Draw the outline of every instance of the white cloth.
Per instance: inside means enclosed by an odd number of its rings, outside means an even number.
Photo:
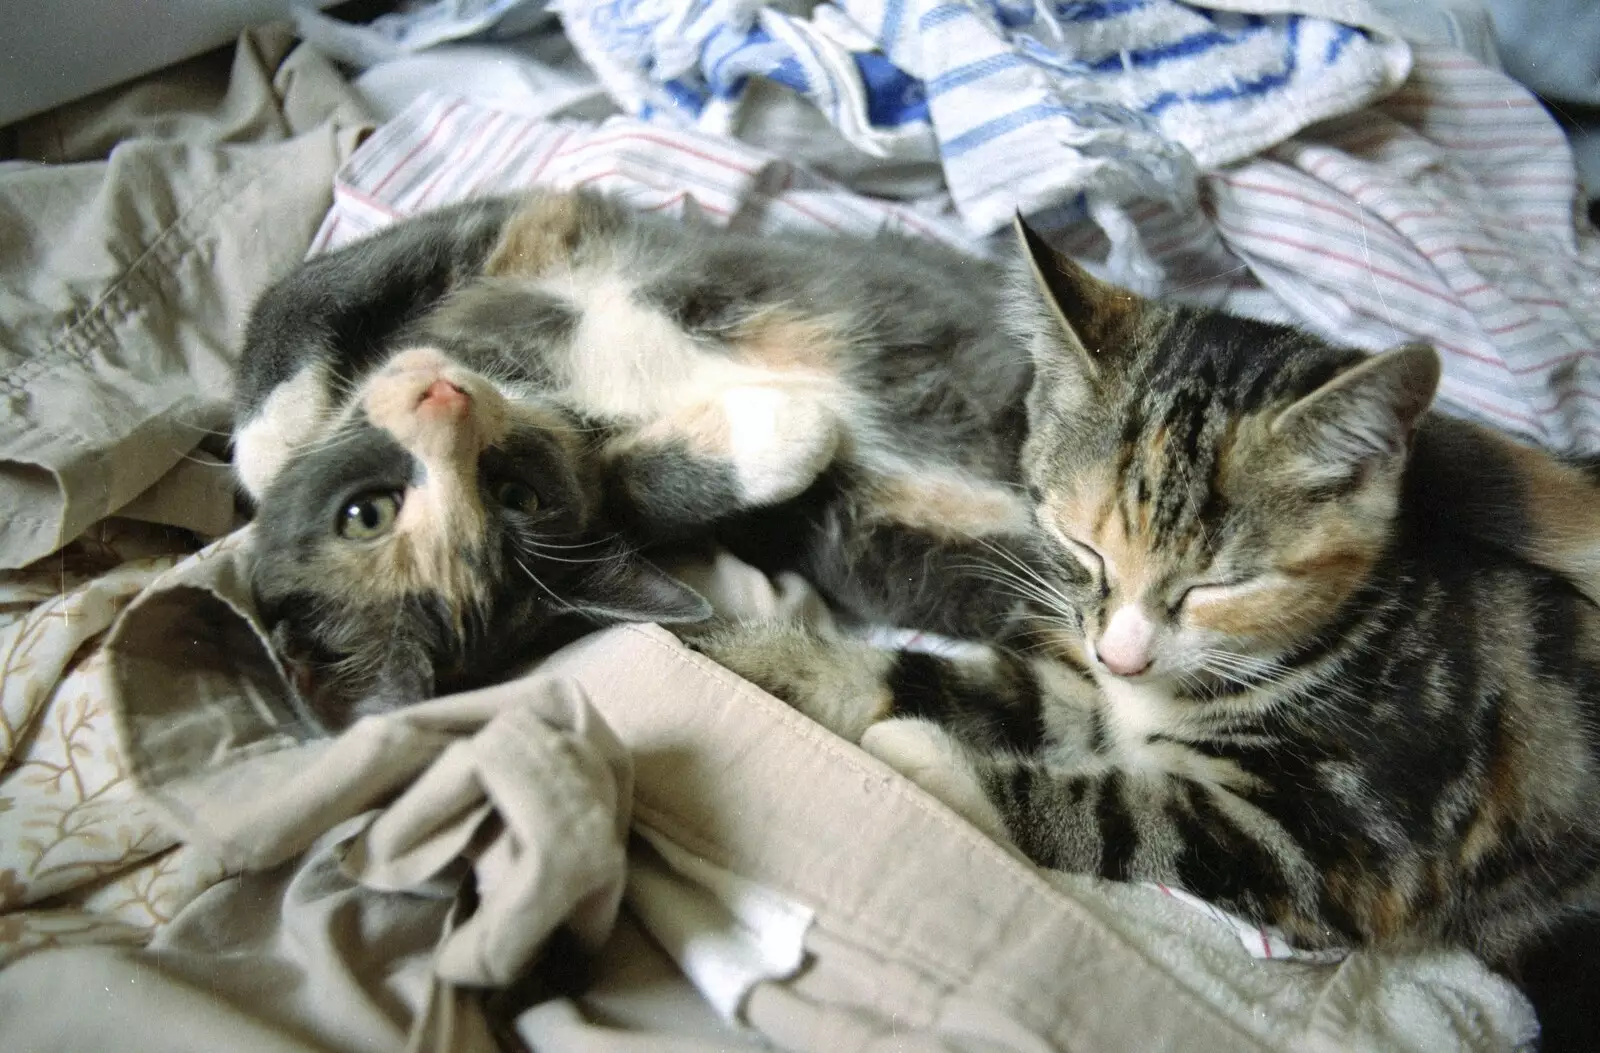
[[[568,35],[626,111],[648,120],[728,134],[751,76],[782,83],[813,102],[849,141],[871,156],[892,159],[939,157],[958,210],[975,234],[1004,228],[1018,206],[1029,213],[1068,205],[1095,215],[1095,203],[1123,204],[1139,198],[1190,200],[1198,171],[1238,160],[1286,138],[1312,122],[1356,109],[1399,86],[1409,66],[1409,50],[1397,37],[1370,29],[1383,21],[1361,3],[1236,2],[1195,5],[1169,0],[847,0],[816,6],[805,19],[750,0],[704,3],[687,0],[560,0]]]

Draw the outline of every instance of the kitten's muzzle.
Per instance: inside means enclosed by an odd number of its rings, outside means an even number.
[[[432,417],[460,418],[470,412],[472,400],[471,396],[459,386],[446,379],[441,378],[432,382],[419,396],[416,409],[419,414]]]
[[[500,440],[506,428],[506,402],[491,385],[433,348],[412,348],[397,354],[387,367],[368,380],[363,399],[368,419],[391,432],[404,446],[425,461],[443,459],[453,462],[476,455],[484,448]]]

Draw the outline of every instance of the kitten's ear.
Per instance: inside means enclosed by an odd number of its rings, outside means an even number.
[[[714,610],[706,599],[641,557],[628,553],[619,546],[615,554],[598,562],[595,570],[568,590],[566,598],[578,613],[603,622],[653,622],[661,624],[677,624],[704,621],[712,616]]]
[[[1392,457],[1405,451],[1417,422],[1430,405],[1440,380],[1441,366],[1437,351],[1424,344],[1409,344],[1360,361],[1283,411],[1271,424],[1271,434],[1288,439],[1321,464],[1340,472],[1356,469],[1378,458]]]
[[[1017,212],[1013,224],[1019,248],[1029,268],[1036,291],[1043,300],[1052,325],[1072,362],[1063,362],[1040,342],[1035,340],[1036,364],[1043,370],[1073,366],[1094,381],[1106,379],[1108,372],[1117,368],[1123,356],[1131,320],[1141,311],[1143,302],[1137,295],[1100,281],[1066,255],[1057,251]],[[1050,355],[1050,361],[1042,360],[1041,353]]]

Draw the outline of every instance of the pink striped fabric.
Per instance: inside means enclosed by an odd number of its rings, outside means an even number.
[[[844,190],[784,160],[733,141],[684,130],[668,130],[620,116],[598,125],[535,121],[448,97],[429,95],[374,132],[336,176],[333,206],[313,243],[313,253],[337,247],[405,216],[478,195],[509,192],[536,186],[563,188],[590,187],[618,196],[640,210],[681,212],[688,197],[712,220],[759,232],[783,228],[832,230],[864,234],[887,230],[934,238],[965,249],[981,250],[944,202],[920,207],[871,199]]]
[[[1557,449],[1600,449],[1600,239],[1582,214],[1570,151],[1563,134],[1532,96],[1502,75],[1451,52],[1418,46],[1413,73],[1403,89],[1380,105],[1330,122],[1206,180],[1213,221],[1228,247],[1306,325],[1336,339],[1374,350],[1412,339],[1430,342],[1444,354],[1446,367],[1441,399],[1462,412]]]
[[[1162,267],[1167,293],[1295,322],[1339,342],[1376,350],[1410,340],[1430,341],[1445,355],[1442,406],[1558,449],[1600,449],[1600,240],[1582,216],[1570,152],[1561,132],[1532,96],[1503,75],[1445,49],[1416,46],[1412,77],[1384,103],[1313,127],[1265,154],[1205,176],[1198,208],[1152,203],[1129,212],[1146,253]],[[341,245],[403,216],[471,196],[536,186],[590,186],[619,195],[638,208],[678,213],[690,196],[711,219],[755,231],[800,227],[866,233],[887,229],[927,236],[978,252],[986,248],[961,227],[946,199],[911,204],[868,199],[742,143],[619,117],[599,125],[533,121],[452,97],[424,98],[373,134],[337,176],[335,200],[312,251]],[[1106,243],[1096,228],[1084,223],[1057,233],[1060,244],[1075,255],[1103,258]]]

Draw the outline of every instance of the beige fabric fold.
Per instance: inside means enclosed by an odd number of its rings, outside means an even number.
[[[202,845],[232,870],[261,870],[297,856],[330,827],[384,803],[372,826],[355,839],[344,865],[347,876],[376,892],[408,892],[442,877],[462,858],[473,861],[479,907],[441,945],[435,971],[442,980],[459,985],[498,986],[514,981],[552,930],[564,922],[591,948],[601,945],[615,919],[625,877],[625,848],[633,786],[629,753],[572,681],[542,670],[509,685],[417,705],[380,719],[365,719],[335,739],[312,738],[296,712],[264,636],[249,618],[246,530],[146,593],[108,641],[126,756],[147,795],[185,842]],[[244,670],[253,691],[229,691]],[[173,712],[172,699],[188,699],[184,713]],[[212,602],[195,608],[196,591]],[[174,672],[185,690],[172,692]]]
[[[335,740],[307,740],[257,626],[247,621],[246,546],[231,542],[173,573],[136,602],[110,638],[114,692],[131,770],[187,841],[199,840],[231,865],[253,870],[278,863],[324,828],[407,786],[345,858],[349,872],[385,888],[445,872],[450,855],[477,841],[494,781],[525,772],[522,791],[548,801],[582,784],[590,806],[615,803],[611,825],[563,820],[559,804],[530,831],[525,818],[498,807],[497,838],[520,824],[519,851],[558,850],[539,867],[502,865],[492,844],[467,853],[488,877],[480,910],[442,945],[434,970],[442,981],[497,982],[522,965],[526,946],[472,938],[510,926],[539,938],[570,909],[581,933],[602,931],[583,919],[586,894],[614,911],[609,886],[558,881],[561,866],[588,877],[623,862],[594,849],[619,844],[627,780],[615,774],[625,743],[638,775],[632,793],[638,822],[697,856],[818,909],[810,962],[799,976],[750,998],[746,1021],[785,1049],[828,1051],[887,1049],[893,1040],[926,1049],[1161,1048],[1178,1037],[1192,1051],[1266,1048],[1256,1035],[1207,1004],[1099,917],[852,746],[652,627],[600,632],[564,650],[518,681],[364,721]],[[747,568],[724,564],[724,575],[759,615],[805,606],[798,593],[756,589]],[[534,729],[580,733],[529,749]]]
[[[16,135],[27,160],[0,165],[0,508],[0,568],[18,568],[60,548],[94,522],[133,502],[203,439],[226,426],[233,364],[248,309],[261,288],[300,259],[331,201],[332,177],[370,123],[357,96],[326,60],[303,48],[290,51],[287,32],[271,27],[241,37],[226,88],[193,67],[25,124]],[[145,518],[215,529],[231,521],[231,494],[225,485],[176,488],[165,508],[142,507]]]
[[[488,1053],[496,1049],[473,994],[438,986],[432,973],[435,945],[454,903],[455,882],[414,889],[407,895],[376,895],[341,874],[340,855],[364,823],[358,818],[335,827],[312,845],[304,860],[259,872],[248,872],[213,886],[187,907],[145,948],[82,947],[28,955],[0,973],[0,1042],[6,1050],[75,1053],[88,1050],[273,1053],[356,1053],[412,1047],[447,1053]]]
[[[150,972],[107,1013],[128,1026],[140,1012],[197,1012],[197,1034],[218,1034],[228,1013],[248,1013],[272,1033],[229,1048],[363,1048],[471,1049],[486,1020],[466,985],[495,985],[516,974],[558,923],[601,946],[599,960],[625,972],[634,951],[613,951],[626,824],[631,821],[699,894],[727,895],[703,875],[720,873],[794,908],[802,952],[735,988],[734,1021],[778,1049],[819,1053],[1191,1050],[1508,1050],[1529,1031],[1525,1005],[1467,956],[1354,956],[1338,968],[1252,961],[1231,930],[1153,890],[1043,872],[1025,864],[869,756],[652,626],[594,633],[512,682],[365,720],[333,740],[313,736],[248,607],[246,530],[162,575],[128,607],[101,651],[124,766],[169,834],[237,876],[194,898],[146,949],[38,950],[0,972],[0,1049],[56,1033],[59,1048],[98,1048],[110,1024],[93,1005],[21,1021],[5,1013],[87,969]],[[621,1023],[583,1001],[535,1004],[515,1025],[543,1051],[640,1048],[639,1034],[661,1039],[665,1048],[742,1049],[737,1033],[701,1021],[685,1032],[668,1011]],[[803,615],[811,603],[794,581],[763,589],[751,570],[724,559],[695,580],[733,616]],[[695,923],[674,917],[668,947],[694,976]],[[189,1003],[208,955],[217,960],[218,1006]],[[394,954],[387,971],[374,963],[367,940],[397,910],[410,922],[372,944]],[[468,869],[476,874],[478,904],[458,917],[449,911]],[[121,1043],[124,1053],[173,1048],[148,1035]],[[372,995],[374,972],[397,979]]]

